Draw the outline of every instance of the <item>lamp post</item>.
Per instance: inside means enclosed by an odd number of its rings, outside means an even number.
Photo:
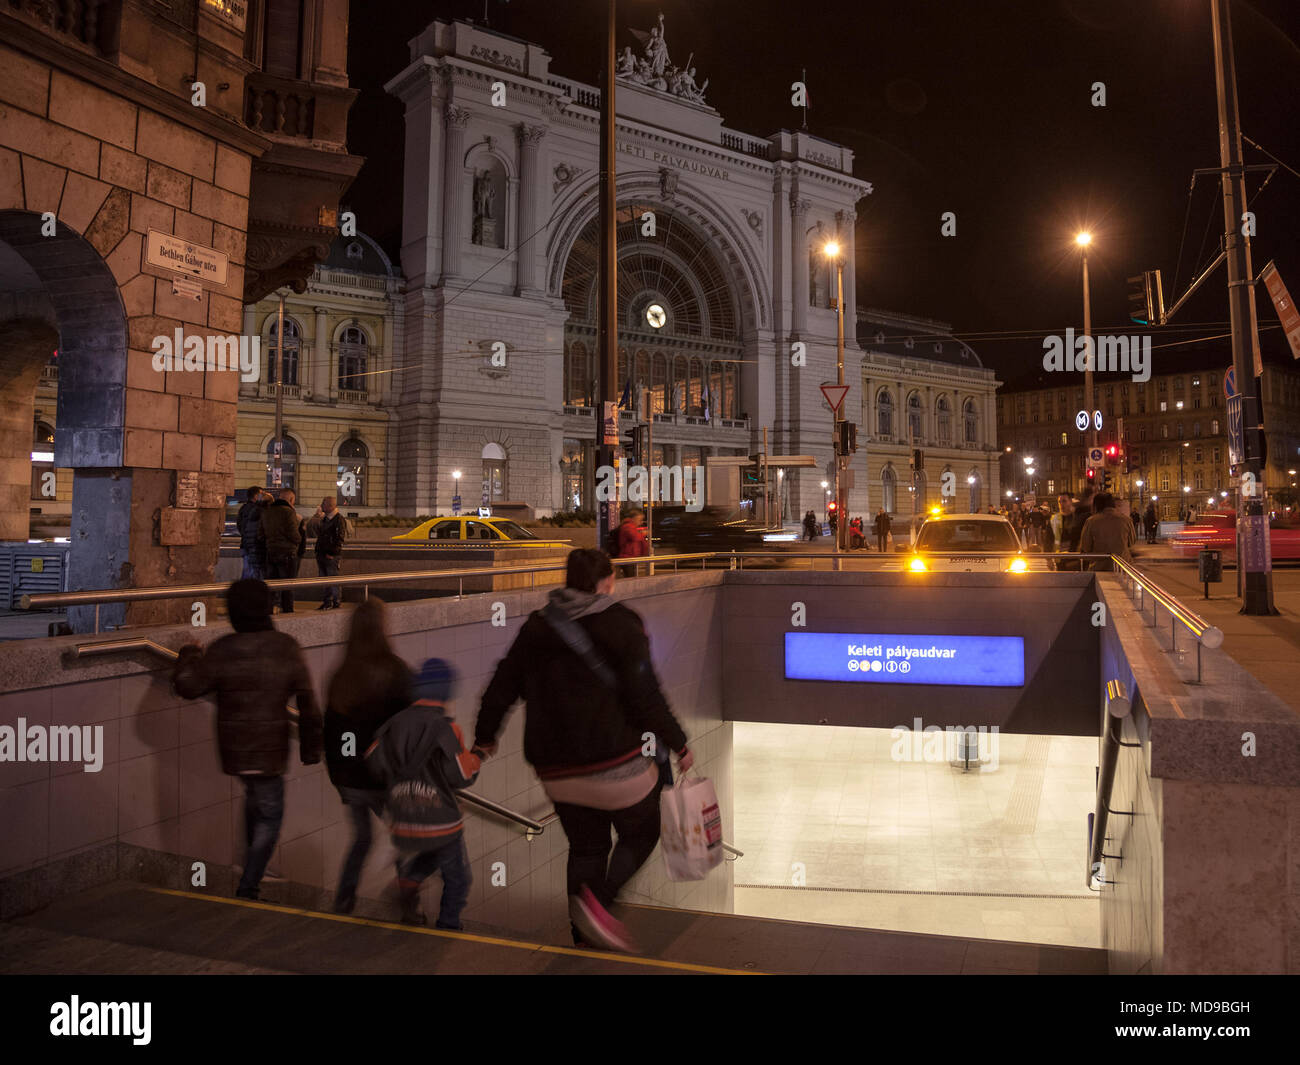
[[[617,419],[617,258],[616,235],[616,139],[615,134],[616,0],[608,0],[602,88],[600,99],[599,170],[598,351],[598,400],[595,411],[597,484],[600,480],[599,468],[613,466],[617,439],[606,436],[606,411]],[[604,546],[609,532],[618,525],[619,500],[616,487],[612,499],[597,503],[597,546]]]
[[[840,453],[841,427],[844,404],[843,397],[834,412],[832,427],[832,452],[835,457],[835,497],[839,516],[836,528],[836,552],[844,551],[847,542],[847,515],[845,503],[846,489],[842,472],[846,467],[849,456]],[[843,301],[843,262],[840,245],[835,241],[829,241],[824,248],[824,253],[836,266],[837,354],[837,385],[844,385],[844,333],[845,327]]]
[[[1088,358],[1085,370],[1085,407],[1089,420],[1089,448],[1096,448],[1098,439],[1096,421],[1093,415],[1094,399],[1093,371],[1095,356],[1091,328],[1090,295],[1087,250],[1092,238],[1089,232],[1079,232],[1074,239],[1081,251],[1082,267],[1084,335],[1086,339]]]
[[[1143,479],[1137,479],[1135,483],[1139,490],[1139,509],[1143,509],[1144,505],[1144,485],[1145,483]]]
[[[453,494],[453,514],[458,514],[460,509],[460,497],[459,482],[462,476],[462,471],[458,469],[452,472],[454,485]]]

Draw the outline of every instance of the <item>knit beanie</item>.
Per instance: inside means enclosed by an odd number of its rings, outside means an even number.
[[[413,696],[415,700],[427,700],[446,703],[452,696],[457,678],[454,668],[445,659],[433,658],[426,661],[413,681]]]

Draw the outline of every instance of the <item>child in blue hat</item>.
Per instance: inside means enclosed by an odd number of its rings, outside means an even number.
[[[461,931],[460,916],[468,900],[472,880],[463,835],[463,819],[454,791],[473,784],[482,762],[481,751],[465,749],[462,732],[445,708],[452,696],[457,676],[445,659],[431,659],[425,662],[413,683],[414,702],[382,725],[366,755],[367,763],[384,786],[393,842],[400,854],[397,869],[403,923],[422,925],[428,922],[418,905],[421,885],[435,871],[442,875],[443,890],[436,928]]]

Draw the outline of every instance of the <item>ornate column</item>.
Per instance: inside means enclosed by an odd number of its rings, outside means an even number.
[[[798,198],[797,186],[791,191],[790,202],[792,214],[792,316],[791,329],[793,337],[802,338],[807,329],[807,314],[809,302],[809,262],[807,238],[807,214],[811,206],[810,200]]]
[[[445,109],[444,174],[442,230],[443,235],[442,266],[443,282],[458,277],[460,272],[460,252],[463,241],[465,208],[463,170],[465,130],[470,118],[470,111],[448,103]]]
[[[539,146],[547,131],[545,126],[521,123],[515,127],[519,144],[519,195],[517,259],[517,295],[533,294],[537,291],[536,270],[538,246],[542,235],[533,236],[538,228],[538,205],[542,190],[539,172]]]
[[[314,306],[315,320],[312,372],[312,396],[319,401],[329,400],[331,389],[331,382],[330,378],[331,362],[327,317],[327,308]]]

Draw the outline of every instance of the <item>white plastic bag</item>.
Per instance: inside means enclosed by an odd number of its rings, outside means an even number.
[[[669,879],[676,881],[701,880],[723,860],[720,811],[714,787],[708,778],[695,777],[681,779],[677,786],[665,788],[661,794],[661,846]]]

